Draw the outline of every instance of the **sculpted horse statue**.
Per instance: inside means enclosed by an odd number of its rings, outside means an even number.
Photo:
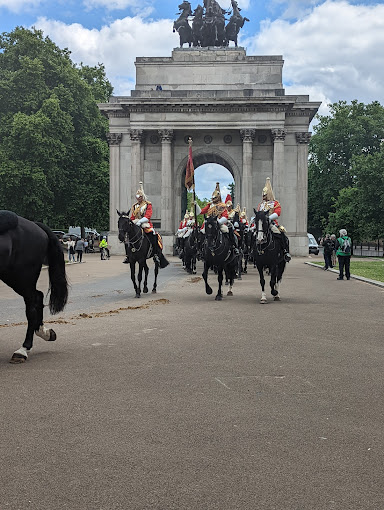
[[[48,271],[50,286],[50,292],[49,309],[52,314],[58,313],[64,309],[68,298],[68,286],[66,276],[64,256],[62,247],[55,234],[47,227],[41,223],[30,221],[9,211],[0,211],[0,279],[24,299],[28,323],[26,335],[23,345],[12,356],[11,363],[21,363],[26,361],[33,344],[33,333],[47,341],[56,341],[56,334],[54,330],[45,328],[43,321],[43,293],[37,290],[36,287],[43,263],[48,265]]]
[[[184,43],[187,43],[191,47],[192,42],[193,38],[192,33],[192,29],[188,21],[188,16],[192,15],[191,5],[189,1],[185,1],[178,6],[181,12],[178,19],[174,22],[173,27],[173,32],[178,32],[180,40],[180,47],[182,48]]]
[[[268,215],[265,211],[255,211],[255,221],[256,229],[253,235],[251,247],[255,263],[259,273],[260,279],[260,283],[262,290],[261,303],[266,303],[267,299],[265,291],[265,281],[263,271],[269,269],[271,293],[275,301],[280,301],[279,290],[279,286],[281,282],[286,263],[281,243],[278,239],[275,238],[271,230]]]
[[[202,249],[202,258],[204,262],[204,268],[203,277],[207,294],[212,294],[212,289],[208,283],[208,272],[210,268],[215,269],[216,267],[219,287],[215,300],[222,300],[222,293],[223,271],[225,271],[229,281],[229,288],[227,293],[228,297],[233,295],[232,291],[236,267],[236,258],[232,253],[232,246],[229,238],[220,231],[220,226],[215,216],[209,216],[205,221],[205,237]]]
[[[196,8],[193,14],[194,18],[193,22],[192,23],[192,29],[193,45],[194,47],[201,46],[203,41],[202,29],[204,24],[203,15],[203,7],[199,4]]]
[[[241,10],[238,6],[236,0],[231,0],[233,11],[233,13],[225,29],[226,39],[226,45],[228,46],[230,41],[234,42],[236,47],[239,45],[237,40],[239,31],[244,25],[245,21],[249,21],[249,19],[245,17],[241,16],[240,11]]]
[[[131,279],[133,283],[136,295],[135,298],[140,298],[141,292],[141,288],[142,274],[144,269],[144,274],[143,293],[148,293],[148,289],[147,285],[149,269],[146,260],[151,258],[155,255],[153,246],[148,237],[140,226],[135,224],[130,218],[128,213],[116,211],[119,215],[118,226],[118,237],[120,241],[125,243],[126,247],[126,253],[131,271]],[[155,269],[154,268],[155,281],[152,289],[152,293],[156,293],[157,289],[157,279],[159,267],[166,267],[168,263],[163,254],[160,253],[159,262],[154,256]],[[137,282],[136,284],[136,279],[135,268],[137,262],[139,266]]]

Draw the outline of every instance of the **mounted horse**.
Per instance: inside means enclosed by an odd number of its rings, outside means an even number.
[[[241,16],[240,11],[241,10],[238,6],[236,0],[231,0],[233,11],[233,13],[225,29],[226,39],[226,45],[228,46],[230,41],[234,42],[236,47],[239,45],[237,40],[239,31],[244,25],[245,21],[249,21],[249,19],[245,17]]]
[[[21,363],[27,360],[29,352],[33,345],[33,333],[47,341],[56,341],[56,334],[53,329],[46,329],[43,323],[43,293],[37,290],[36,286],[42,267],[43,263],[48,264],[48,271],[50,286],[50,294],[49,309],[53,315],[63,310],[67,302],[68,294],[68,286],[66,277],[64,257],[62,247],[55,234],[46,226],[37,222],[33,222],[21,217],[10,211],[0,211],[0,279],[24,299],[28,323],[26,335],[23,345],[12,356],[11,363]]]
[[[133,283],[136,295],[135,298],[140,298],[141,292],[141,288],[142,274],[144,269],[144,274],[143,293],[147,293],[148,289],[147,285],[149,269],[146,260],[150,258],[154,257],[155,266],[154,271],[155,278],[152,293],[156,293],[157,289],[157,279],[159,268],[169,264],[161,253],[160,260],[156,260],[154,249],[152,244],[140,226],[135,224],[130,218],[128,213],[116,211],[119,215],[118,226],[118,237],[120,241],[125,243],[126,253],[131,271],[131,279]],[[138,279],[138,285],[136,281],[135,267],[137,262],[139,266],[137,281]],[[164,260],[164,264],[160,263]]]
[[[194,227],[191,232],[189,236],[185,239],[184,248],[183,262],[186,270],[189,274],[196,274],[196,266],[199,244],[199,231]]]
[[[279,286],[281,282],[286,263],[282,246],[281,241],[275,237],[270,228],[268,213],[264,211],[255,212],[255,217],[254,222],[256,226],[256,230],[252,237],[251,249],[253,254],[254,260],[260,276],[260,283],[262,290],[261,303],[266,303],[267,299],[265,291],[265,281],[263,272],[265,268],[269,269],[271,293],[276,301],[280,300],[279,293]]]
[[[204,263],[204,268],[203,277],[207,294],[212,294],[212,289],[208,283],[208,272],[209,268],[216,268],[219,287],[215,300],[222,300],[222,292],[223,270],[229,279],[229,289],[226,295],[233,296],[232,291],[236,267],[236,256],[233,255],[232,249],[232,245],[228,237],[220,231],[220,224],[215,216],[210,216],[205,219],[205,237],[202,249],[202,256]]]
[[[178,19],[174,22],[173,27],[173,32],[178,32],[180,40],[180,47],[182,48],[184,43],[187,43],[190,48],[193,40],[192,29],[188,21],[188,16],[192,15],[191,5],[189,1],[185,1],[178,6],[181,12]]]

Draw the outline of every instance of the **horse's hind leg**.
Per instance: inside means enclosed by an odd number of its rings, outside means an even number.
[[[55,331],[52,329],[46,328],[43,323],[43,297],[44,299],[43,292],[37,291],[36,300],[36,304],[37,302],[36,308],[38,316],[38,322],[37,320],[38,327],[35,331],[36,335],[46,341],[55,341],[57,337]]]
[[[267,303],[267,299],[265,291],[265,282],[263,270],[263,266],[258,266],[258,268],[260,279],[260,283],[262,291],[261,300],[259,301],[263,304]]]
[[[223,295],[222,294],[223,273],[223,269],[222,267],[218,267],[218,282],[219,286],[218,288],[218,292],[216,296],[215,300],[222,300]]]
[[[157,278],[159,270],[159,267],[157,263],[155,263],[154,276],[155,276],[154,283],[152,291],[152,293],[157,293]]]
[[[131,279],[133,283],[136,295],[135,296],[136,298],[140,298],[140,290],[137,285],[136,283],[135,270],[135,262],[131,262],[130,264],[131,274]]]
[[[276,297],[278,294],[278,290],[276,290],[276,279],[277,275],[276,272],[276,268],[273,268],[271,272],[271,278],[270,282],[271,292],[272,296]]]

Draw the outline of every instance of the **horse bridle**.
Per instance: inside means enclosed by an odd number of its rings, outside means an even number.
[[[256,231],[255,229],[254,235],[256,239],[256,250],[259,256],[260,255],[264,254],[267,250],[268,252],[269,248],[273,242],[273,237],[270,228],[267,229],[267,240],[263,243],[258,243],[257,238],[257,234],[261,232],[261,233],[265,234],[264,229],[259,229],[258,227]],[[264,246],[262,249],[260,247]]]
[[[119,229],[119,232],[123,231],[124,233],[124,241],[127,245],[128,249],[133,253],[137,251],[140,251],[144,241],[144,234],[143,230],[139,226],[140,230],[140,231],[131,238],[128,237],[128,233],[127,231],[123,229]],[[121,217],[127,219],[131,221],[128,215],[121,215]],[[140,241],[140,246],[136,248],[135,244]]]
[[[208,242],[207,245],[207,250],[208,248],[211,252],[212,256],[220,256],[223,252],[224,254],[225,247],[224,243],[219,243],[223,245],[223,248],[221,252],[215,253],[214,252],[218,249],[217,242],[219,237],[220,231],[220,227],[218,227],[216,238],[214,239],[214,243],[212,247],[208,247]],[[228,255],[225,260],[227,260],[228,257],[230,253],[230,249]],[[208,241],[208,238],[205,240]],[[209,227],[209,225],[206,226]]]

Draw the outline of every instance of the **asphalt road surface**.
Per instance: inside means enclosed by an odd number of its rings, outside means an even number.
[[[214,274],[209,277],[215,294],[205,295],[200,266],[197,276],[188,276],[174,257],[171,266],[160,272],[158,292],[135,299],[128,269],[119,256],[105,262],[90,254],[84,264],[73,264],[66,269],[71,283],[70,301],[64,313],[46,319],[57,332],[57,342],[47,343],[37,337],[27,363],[14,365],[8,363],[12,353],[22,345],[25,332],[23,301],[4,285],[0,284],[0,348],[1,408],[0,509],[63,510],[167,509],[226,510],[384,510],[383,289],[358,281],[336,281],[336,275],[305,265],[303,259],[294,259],[287,267],[281,289],[283,301],[260,304],[260,286],[254,268],[234,285],[234,296],[215,302],[216,287]],[[39,288],[47,290],[47,273],[43,270]]]

